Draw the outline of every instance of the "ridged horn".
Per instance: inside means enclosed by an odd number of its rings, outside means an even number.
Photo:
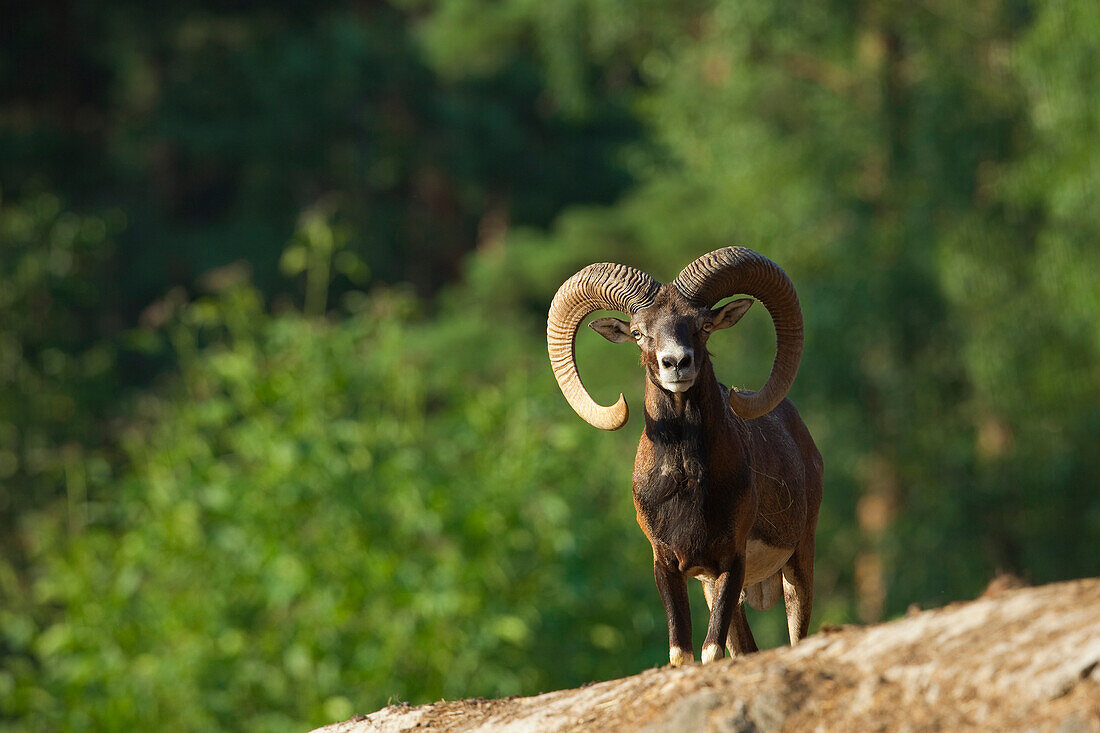
[[[595,427],[607,430],[617,430],[626,423],[629,411],[623,394],[612,406],[601,406],[592,399],[580,379],[575,357],[575,341],[577,329],[586,316],[597,310],[614,310],[632,314],[640,309],[651,305],[661,284],[649,275],[635,268],[613,263],[597,263],[584,268],[565,281],[558,290],[550,306],[547,323],[547,342],[549,357],[558,385],[570,405],[580,417]]]
[[[770,375],[762,390],[752,394],[740,394],[731,389],[729,397],[730,406],[741,418],[756,418],[774,409],[786,396],[798,372],[803,344],[803,322],[798,298],[793,285],[783,270],[768,258],[744,247],[727,247],[703,255],[682,270],[672,283],[678,291],[697,307],[711,307],[721,299],[737,294],[751,295],[762,302],[771,316],[777,339],[776,353]]]

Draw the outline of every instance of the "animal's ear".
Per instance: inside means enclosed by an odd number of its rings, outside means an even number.
[[[711,311],[712,323],[713,323],[712,330],[718,330],[731,327],[737,323],[747,311],[754,301],[750,298],[745,298],[732,301],[720,308]]]
[[[613,317],[606,317],[593,320],[588,324],[591,328],[608,340],[614,343],[621,343],[634,340],[630,333],[630,328],[628,323]]]

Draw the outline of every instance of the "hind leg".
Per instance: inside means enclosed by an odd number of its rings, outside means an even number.
[[[731,622],[727,642],[731,655],[740,655],[752,653],[759,650],[748,624],[744,606],[743,596],[739,601]]]
[[[813,601],[814,563],[814,536],[812,531],[807,534],[782,570],[784,604],[787,618],[790,641],[792,646],[807,635]]]
[[[756,652],[758,648],[748,624],[744,608],[744,593],[742,591],[732,616],[726,641],[727,648],[731,656],[736,656]],[[709,609],[713,608],[715,589],[713,581],[701,578],[705,598]]]

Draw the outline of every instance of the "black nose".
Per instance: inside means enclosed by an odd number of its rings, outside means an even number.
[[[673,357],[667,356],[662,358],[662,365],[667,368],[671,368],[684,369],[691,365],[692,359],[691,354],[686,354],[677,362]]]

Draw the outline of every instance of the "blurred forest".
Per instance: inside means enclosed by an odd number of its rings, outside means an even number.
[[[1100,573],[1100,11],[1092,2],[1004,0],[982,2],[627,0],[438,0],[255,2],[46,0],[4,5],[0,37],[0,730],[300,730],[402,700],[528,694],[628,674],[668,661],[665,621],[629,492],[639,413],[622,432],[601,434],[574,416],[555,385],[545,352],[545,309],[561,281],[591,261],[623,261],[667,281],[696,256],[729,243],[752,247],[782,264],[800,290],[808,336],[802,368],[792,394],[826,459],[813,624],[876,620],[974,595],[1002,569],[1041,582]],[[765,311],[754,309],[739,327],[712,340],[720,379],[756,387],[767,377],[774,341]],[[633,352],[583,330],[577,338],[581,370],[597,399],[641,401],[642,376]],[[783,643],[782,610],[750,617],[761,643]],[[696,622],[705,622],[701,595],[693,588]]]

